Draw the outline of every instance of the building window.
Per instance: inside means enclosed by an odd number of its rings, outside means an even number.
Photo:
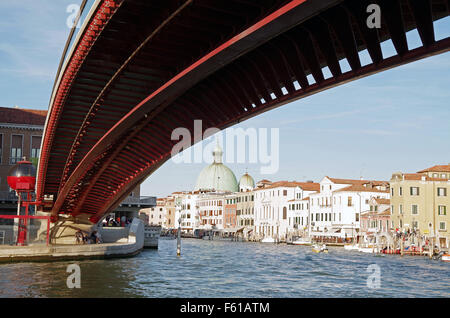
[[[394,194],[394,188],[392,188],[391,191],[391,195],[393,198]]]
[[[22,148],[23,150],[23,136],[21,135],[12,135],[11,142],[11,147],[10,164],[16,164],[17,162],[22,160],[23,153]]]
[[[447,196],[447,189],[445,188],[437,188],[437,195],[440,196]]]
[[[413,196],[418,196],[419,194],[419,187],[410,187],[410,195]]]
[[[441,215],[446,215],[446,206],[445,206],[442,205],[438,206],[438,214]]]
[[[356,213],[355,216],[355,221],[358,222],[359,222],[359,213]]]
[[[399,195],[402,196],[402,187],[399,187]]]
[[[418,206],[416,205],[412,205],[412,214],[416,215],[417,213],[418,215]]]
[[[30,158],[33,163],[33,164],[37,164],[38,159],[40,156],[40,149],[42,137],[40,136],[31,136],[31,147]]]
[[[283,190],[283,196],[287,196],[287,190]]]
[[[348,205],[349,207],[353,206],[352,199],[352,197],[348,197]]]
[[[439,223],[439,230],[444,231],[446,231],[446,223],[447,222],[443,221]]]
[[[413,221],[412,224],[413,229],[418,229],[418,221]]]

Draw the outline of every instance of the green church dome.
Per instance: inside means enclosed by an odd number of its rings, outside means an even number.
[[[253,190],[255,187],[255,183],[253,178],[247,173],[245,173],[241,178],[239,182],[239,190],[242,192]]]
[[[211,191],[238,192],[239,190],[237,180],[234,174],[231,169],[230,169],[222,163],[222,158],[223,152],[219,145],[217,145],[213,152],[214,160],[212,164],[208,166],[203,169],[198,177],[196,186],[194,191]]]

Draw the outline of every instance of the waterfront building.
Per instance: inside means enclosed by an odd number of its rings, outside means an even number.
[[[302,198],[296,198],[288,201],[289,206],[288,210],[289,228],[289,234],[293,236],[308,236],[309,224],[309,196]]]
[[[141,215],[142,213],[146,215],[146,220],[148,220],[147,224],[152,225],[158,225],[163,226],[165,222],[166,212],[167,214],[166,207],[166,199],[164,198],[158,198],[156,202],[156,206],[150,208],[142,209],[140,211]]]
[[[370,206],[370,200],[372,197],[389,199],[389,183],[385,181],[377,181],[340,179],[324,177],[320,183],[320,192],[315,193],[310,195],[309,205],[310,207],[310,228],[309,232],[311,236],[320,236],[344,238],[357,236],[360,228],[360,216],[363,211],[369,210]]]
[[[231,229],[236,230],[237,222],[237,216],[236,209],[237,211],[236,198],[236,193],[232,193],[224,196],[224,228],[227,229]]]
[[[289,223],[288,215],[289,201],[297,198],[302,199],[306,197],[311,193],[318,191],[318,184],[311,182],[298,182],[281,181],[272,183],[263,182],[260,188],[254,189],[254,196],[255,234],[258,238],[271,237],[280,240],[285,240],[291,229],[289,224],[293,227],[293,222]]]
[[[361,236],[365,237],[369,237],[379,235],[391,236],[392,232],[391,224],[391,220],[390,199],[372,197],[369,202],[369,210],[362,212],[360,222],[361,227],[360,230]]]
[[[175,200],[173,196],[168,196],[165,201],[165,215],[163,227],[166,229],[174,229],[175,227]]]
[[[450,217],[449,213],[450,205],[450,164],[446,165],[439,165],[413,173],[406,173],[398,172],[393,174],[391,180],[391,215],[392,227],[401,231],[416,230],[428,237],[432,237],[436,239],[436,244],[443,248],[448,248],[450,240],[450,231],[448,227],[450,223]]]
[[[309,214],[309,197],[310,195],[319,191],[319,184],[311,181],[304,183],[299,183],[294,190],[294,198],[288,201],[288,218],[289,222],[288,227],[288,233],[292,236],[307,236],[308,234],[310,217]]]
[[[25,157],[30,160],[36,167],[39,160],[42,137],[47,111],[36,110],[17,108],[8,108],[0,107],[0,214],[13,214],[17,213],[17,197],[14,191],[8,186],[7,177],[10,169],[19,161]]]
[[[181,219],[181,228],[182,232],[186,233],[193,234],[195,230],[200,226],[200,220],[199,211],[197,203],[197,200],[201,192],[195,191],[191,191],[189,192],[174,192],[172,195],[174,199],[175,211],[175,228],[179,228],[179,222]]]
[[[254,203],[255,193],[249,190],[248,191],[236,193],[237,224],[240,231],[245,239],[249,239],[253,235],[254,231],[255,218],[254,217]]]
[[[225,201],[226,196],[231,194],[230,192],[226,193],[220,192],[207,192],[199,195],[197,202],[199,209],[199,213],[201,225],[200,228],[208,230],[212,229],[219,230],[223,230],[225,227],[224,211]]]

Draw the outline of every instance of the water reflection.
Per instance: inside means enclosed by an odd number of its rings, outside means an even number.
[[[377,256],[347,251],[340,248],[330,248],[330,254],[315,254],[307,247],[251,243],[217,242],[197,240],[184,240],[182,246],[182,257],[176,258],[176,241],[161,241],[159,250],[145,251],[136,257],[124,259],[98,260],[76,262],[81,267],[81,289],[70,289],[66,287],[67,267],[71,262],[4,264],[0,266],[0,296],[5,297],[450,297],[450,264],[417,257]],[[367,287],[367,267],[371,264],[377,264],[381,269],[381,288],[373,290]]]

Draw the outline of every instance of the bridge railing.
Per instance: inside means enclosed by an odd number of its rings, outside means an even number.
[[[78,34],[83,31],[82,27],[85,20],[94,4],[99,1],[95,0],[83,0],[79,8],[78,12],[74,12],[76,14],[73,25],[67,27],[71,27],[70,32],[63,51],[58,69],[55,80],[53,90],[56,88],[56,84],[60,75],[60,71],[64,71],[62,67],[66,61],[70,56],[69,52],[73,50]],[[66,10],[71,13],[71,9],[69,5]],[[69,17],[66,21],[70,21]],[[76,7],[73,8],[77,9]]]

